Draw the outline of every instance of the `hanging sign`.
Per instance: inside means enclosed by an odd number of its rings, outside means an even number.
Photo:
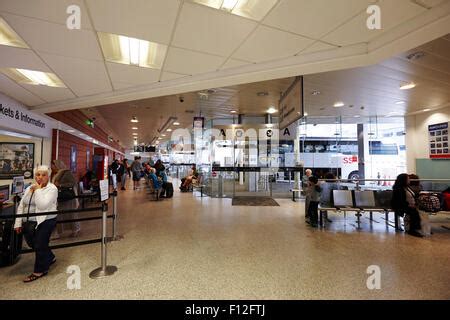
[[[279,102],[279,128],[285,128],[295,121],[301,118],[303,114],[303,77],[299,76],[295,80],[282,96]]]

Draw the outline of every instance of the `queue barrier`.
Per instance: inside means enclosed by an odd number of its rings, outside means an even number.
[[[117,220],[118,216],[117,203],[117,192],[116,190],[108,195],[113,198],[113,214],[108,216],[108,205],[106,201],[103,201],[101,206],[95,207],[76,209],[71,209],[38,213],[5,215],[0,215],[0,220],[4,220],[20,218],[33,217],[51,215],[61,215],[75,213],[92,212],[102,210],[102,215],[101,216],[72,219],[57,221],[57,223],[67,223],[97,220],[102,220],[102,234],[100,238],[93,239],[49,246],[50,249],[58,249],[90,244],[101,242],[101,266],[93,270],[89,275],[93,279],[106,277],[118,271],[116,266],[107,265],[107,242],[117,241],[123,239],[123,236],[117,235]],[[113,233],[112,237],[107,237],[107,219],[113,219],[112,229]],[[34,249],[22,249],[18,254],[24,254],[34,252]],[[76,198],[80,198],[79,194]]]

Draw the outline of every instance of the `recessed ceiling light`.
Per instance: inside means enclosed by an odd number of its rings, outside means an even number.
[[[216,9],[220,9],[231,13],[237,15],[256,20],[261,20],[272,8],[276,4],[277,0],[266,0],[262,1],[246,0],[193,0],[193,2],[211,7]]]
[[[339,101],[335,103],[334,106],[334,107],[339,108],[337,107],[342,107],[346,104],[343,103],[345,102]]]
[[[124,64],[128,64],[137,66],[157,69],[161,69],[167,50],[167,46],[153,42],[124,36],[121,35],[99,32],[98,35],[103,52],[106,60],[112,62]]]
[[[25,69],[7,68],[1,70],[2,72],[17,83],[21,83],[33,85],[41,85],[53,87],[59,87],[63,88],[67,87],[64,84],[55,74],[51,73],[44,72]]]
[[[423,112],[427,112],[431,110],[432,109],[427,108],[422,110]]]
[[[67,132],[72,133],[76,132],[75,131],[75,130],[70,129],[68,130],[67,131]]]
[[[231,110],[230,113],[237,113],[237,111],[235,110]]]
[[[165,131],[170,132],[173,130],[170,128],[169,128]]]
[[[138,127],[132,127],[132,130],[138,130]]]
[[[259,93],[258,91],[256,95],[260,97],[264,96],[268,96],[270,94],[266,91],[260,91]]]
[[[137,117],[135,116],[133,116],[131,120],[131,122],[136,123],[138,123]]]
[[[405,104],[405,101],[398,101],[394,103],[397,105],[401,105]]]
[[[26,44],[17,34],[6,22],[3,18],[0,17],[0,45],[4,45],[23,48],[29,48]]]
[[[359,118],[361,116],[359,115],[354,115],[354,118]]]
[[[132,135],[137,136],[139,134],[137,133],[132,133]]]
[[[163,134],[160,136],[165,137],[166,137],[166,134]]]
[[[408,90],[413,88],[416,87],[416,84],[412,82],[410,83],[404,84],[400,86],[400,90]]]
[[[267,111],[267,113],[272,114],[277,112],[277,111],[274,107],[270,107]]]
[[[176,121],[172,123],[174,124],[172,125],[179,126],[180,124],[180,123]]]
[[[161,136],[160,138],[159,136],[158,140],[162,140]]]
[[[305,111],[304,116],[308,116],[308,112],[307,114]]]
[[[421,58],[426,55],[425,54],[425,53],[421,51],[417,51],[419,52],[415,52],[408,55],[405,57],[409,60],[416,60]]]

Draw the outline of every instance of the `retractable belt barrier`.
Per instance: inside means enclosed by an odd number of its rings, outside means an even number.
[[[107,265],[107,250],[106,246],[107,242],[117,241],[123,239],[123,236],[117,235],[117,220],[118,216],[117,203],[117,190],[109,194],[113,200],[113,214],[108,216],[108,206],[107,201],[103,201],[101,206],[95,207],[76,209],[71,209],[56,211],[37,213],[5,215],[0,215],[0,220],[6,220],[27,217],[32,217],[52,215],[57,214],[55,215],[99,211],[103,211],[101,216],[65,220],[61,221],[57,221],[57,224],[97,220],[102,220],[102,234],[100,238],[93,239],[49,246],[50,249],[58,249],[96,243],[101,243],[101,266],[91,272],[89,276],[92,278],[102,278],[113,274],[117,269],[117,267]],[[113,218],[112,231],[112,237],[107,237],[107,218]],[[22,254],[34,252],[34,249],[24,249],[19,252]],[[95,195],[80,195],[75,197],[77,198],[93,197]]]

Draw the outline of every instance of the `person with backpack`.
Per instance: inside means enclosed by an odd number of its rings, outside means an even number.
[[[396,180],[393,187],[393,193],[391,203],[393,209],[396,215],[397,220],[397,216],[404,217],[409,221],[409,227],[407,233],[413,236],[418,237],[423,237],[420,231],[421,227],[420,215],[417,209],[416,199],[416,195],[414,191],[410,188],[410,180],[408,174],[404,173],[397,176]]]

